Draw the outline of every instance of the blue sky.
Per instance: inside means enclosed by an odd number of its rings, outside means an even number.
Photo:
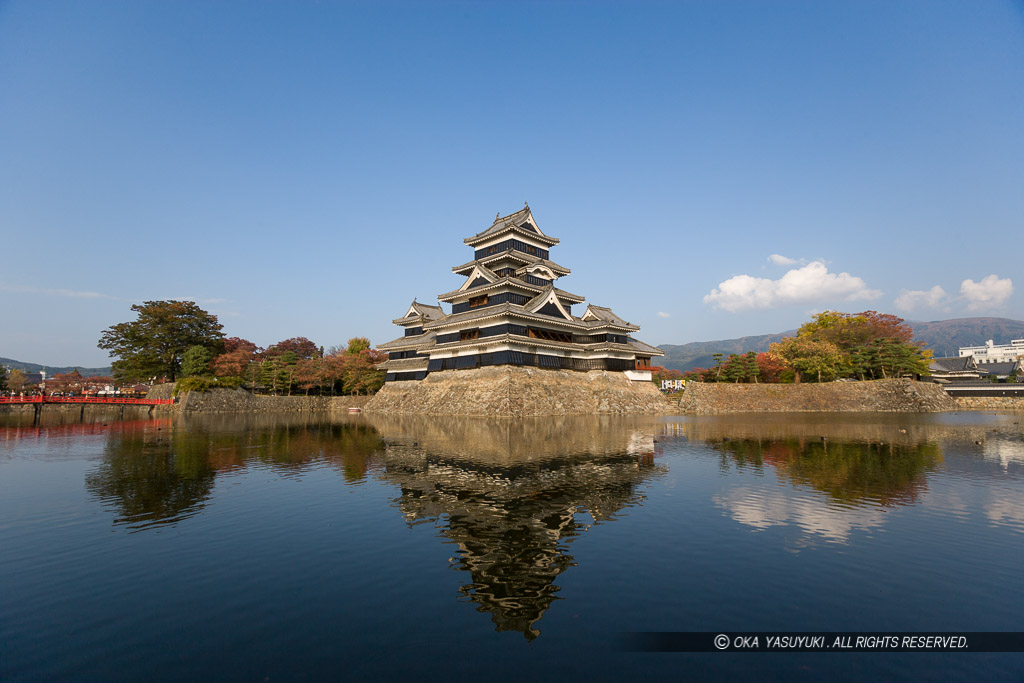
[[[389,323],[416,297],[427,303],[462,283],[449,269],[473,258],[462,240],[528,201],[542,229],[561,239],[551,258],[574,271],[559,285],[642,326],[638,337],[656,345],[761,334],[795,328],[815,311],[876,309],[921,321],[982,314],[1024,319],[1024,132],[1024,3],[1007,1],[751,2],[54,2],[0,2],[0,234],[2,238],[0,356],[46,364],[99,366],[110,360],[95,344],[104,328],[132,318],[131,303],[187,297],[220,317],[225,333],[266,345],[297,335],[330,347],[358,334],[380,344],[401,333]]]

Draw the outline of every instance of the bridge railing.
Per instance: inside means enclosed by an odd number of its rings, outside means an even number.
[[[7,397],[0,397],[0,404],[30,404],[35,403],[78,404],[146,405],[169,405],[174,403],[174,399],[125,398],[117,397],[63,397],[34,395],[22,397],[17,396]]]

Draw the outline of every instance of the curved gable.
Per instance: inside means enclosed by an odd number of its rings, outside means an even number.
[[[478,264],[473,269],[467,278],[466,282],[456,291],[463,291],[487,284],[492,284],[500,279],[493,271],[483,266]]]
[[[549,315],[553,317],[561,317],[570,321],[574,320],[573,316],[567,311],[559,300],[553,286],[549,285],[543,292],[535,297],[524,306],[528,312]]]

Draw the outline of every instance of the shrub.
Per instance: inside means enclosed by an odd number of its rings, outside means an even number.
[[[173,391],[174,396],[192,391],[205,392],[212,388],[227,388],[229,389],[241,387],[244,381],[242,377],[221,377],[221,378],[205,376],[206,377],[188,377],[177,382]]]

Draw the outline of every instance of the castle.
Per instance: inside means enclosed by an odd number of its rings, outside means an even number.
[[[404,329],[404,336],[376,347],[388,354],[388,360],[377,367],[386,370],[386,382],[425,380],[429,373],[496,366],[519,366],[578,371],[602,370],[622,373],[633,382],[651,382],[651,358],[665,353],[630,336],[640,328],[622,319],[610,309],[589,304],[580,316],[574,315],[571,307],[582,304],[585,298],[556,287],[556,281],[570,274],[570,270],[550,260],[549,252],[560,240],[542,232],[528,205],[505,217],[499,215],[487,229],[463,240],[474,249],[473,260],[451,268],[454,273],[467,277],[461,288],[439,295],[437,301],[451,305],[451,313],[438,306],[412,302],[405,315],[392,321]]]

